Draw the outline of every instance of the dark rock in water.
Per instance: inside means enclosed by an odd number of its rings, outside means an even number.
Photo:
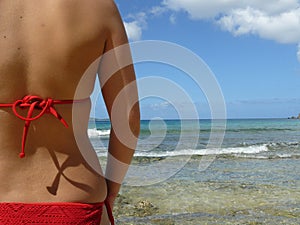
[[[146,200],[141,200],[143,201],[139,201],[136,205],[135,203],[135,210],[136,216],[144,217],[145,216],[149,216],[155,214],[158,210],[158,208],[154,206],[151,202]]]
[[[146,200],[142,200],[136,203],[132,201],[129,197],[122,195],[118,195],[118,196],[115,202],[114,209],[114,215],[117,217],[131,216],[135,217],[139,217],[150,216],[156,214],[158,211],[158,207],[154,206],[150,201]]]
[[[134,214],[134,206],[132,204],[132,200],[128,198],[123,195],[118,195],[118,196],[115,202],[114,207],[114,213],[115,217],[122,216],[133,216]]]
[[[133,162],[133,164],[146,164],[158,161],[164,160],[167,157],[145,157],[135,156]]]
[[[296,118],[296,116],[288,117],[288,119],[300,119],[300,112]]]

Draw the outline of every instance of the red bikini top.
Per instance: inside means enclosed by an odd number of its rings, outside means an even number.
[[[28,131],[31,121],[36,120],[43,116],[45,113],[51,114],[55,117],[66,127],[68,127],[68,124],[66,122],[53,106],[56,104],[71,104],[88,100],[89,98],[78,100],[54,100],[50,98],[44,99],[38,96],[28,95],[21,99],[17,100],[13,103],[3,103],[5,104],[0,103],[0,107],[11,107],[13,112],[16,116],[17,117],[25,121],[24,128],[23,127],[22,145],[22,149],[19,155],[21,159],[22,158],[25,157],[25,147],[26,139]],[[17,107],[21,109],[29,108],[26,117],[21,116],[17,111]],[[32,116],[35,109],[40,111],[40,113],[33,117]]]

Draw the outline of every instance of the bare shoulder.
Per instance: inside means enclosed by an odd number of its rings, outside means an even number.
[[[95,11],[97,11],[99,16],[109,16],[111,17],[106,17],[107,20],[111,18],[112,17],[114,17],[119,14],[118,9],[114,1],[112,0],[85,0],[83,5],[84,5]]]
[[[117,6],[113,0],[85,0],[83,5],[83,1],[79,0],[81,7],[79,8],[84,11],[86,16],[88,17],[90,16],[99,21],[99,23],[100,23],[111,31],[118,30],[123,26],[123,23]]]
[[[106,11],[102,13],[105,17],[106,25],[108,29],[108,34],[109,34],[106,47],[109,49],[128,42],[128,41],[123,21],[122,20],[119,10],[117,6],[113,0],[97,0],[102,4],[103,2],[103,10],[105,10]]]
[[[118,9],[114,1],[115,0],[94,0],[97,2],[102,6],[103,6],[108,13],[113,13],[113,14],[119,11],[118,10]]]
[[[117,6],[113,0],[95,0],[99,5],[99,10],[101,10],[101,15],[105,17],[105,19],[109,25],[114,26],[112,25],[116,25],[121,22],[122,22],[120,14]]]

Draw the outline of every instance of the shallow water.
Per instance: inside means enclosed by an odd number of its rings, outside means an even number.
[[[119,201],[116,205],[116,213],[119,224],[300,224],[300,181],[298,176],[300,169],[299,159],[288,160],[284,159],[267,160],[239,159],[218,158],[205,172],[198,171],[198,159],[193,159],[177,174],[166,181],[154,185],[137,187],[127,186],[123,187]],[[141,206],[144,202],[148,203]]]
[[[274,119],[251,119],[247,120],[228,120],[225,136],[222,145],[218,148],[206,148],[211,130],[211,120],[200,120],[200,130],[195,125],[195,121],[186,121],[184,129],[178,120],[165,121],[164,125],[154,122],[142,121],[142,130],[139,144],[132,165],[126,178],[114,211],[119,224],[178,224],[182,225],[217,224],[300,224],[300,120]],[[97,124],[89,130],[91,140],[104,167],[109,130],[109,124]],[[219,132],[217,128],[214,132]]]

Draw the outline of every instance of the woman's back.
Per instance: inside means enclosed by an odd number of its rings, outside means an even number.
[[[32,93],[36,92],[45,96],[56,94],[61,98],[72,98],[78,82],[85,70],[95,59],[101,55],[103,51],[107,26],[106,22],[109,12],[104,8],[105,4],[100,4],[101,1],[93,0],[84,1],[84,5],[81,0],[48,0],[40,1],[38,0],[18,1],[5,0],[0,2],[0,32],[1,36],[0,41],[0,75],[1,81],[0,96],[1,100],[11,100],[25,93]],[[18,90],[12,90],[11,87],[18,87]]]
[[[74,96],[80,80],[87,69],[104,51],[109,25],[108,19],[113,15],[115,8],[111,0],[42,0],[0,0],[0,103],[12,103],[26,95],[37,95],[43,98],[50,98],[58,100],[71,99],[86,99],[92,91],[95,77],[95,69],[86,75],[83,91],[75,97]],[[39,119],[31,123],[26,142],[26,157],[21,160],[18,156],[21,146],[24,122],[15,116],[11,108],[0,108],[0,201],[36,202],[51,201],[64,201],[95,202],[102,201],[106,196],[106,184],[104,178],[94,171],[85,161],[80,153],[74,136],[72,120],[72,104],[63,104],[54,106],[69,125],[67,129],[52,114],[46,114]],[[84,101],[78,104],[80,108],[80,126],[76,126],[81,137],[86,151],[92,150],[86,131],[89,117],[90,101]],[[19,114],[26,117],[28,109],[17,109]]]

